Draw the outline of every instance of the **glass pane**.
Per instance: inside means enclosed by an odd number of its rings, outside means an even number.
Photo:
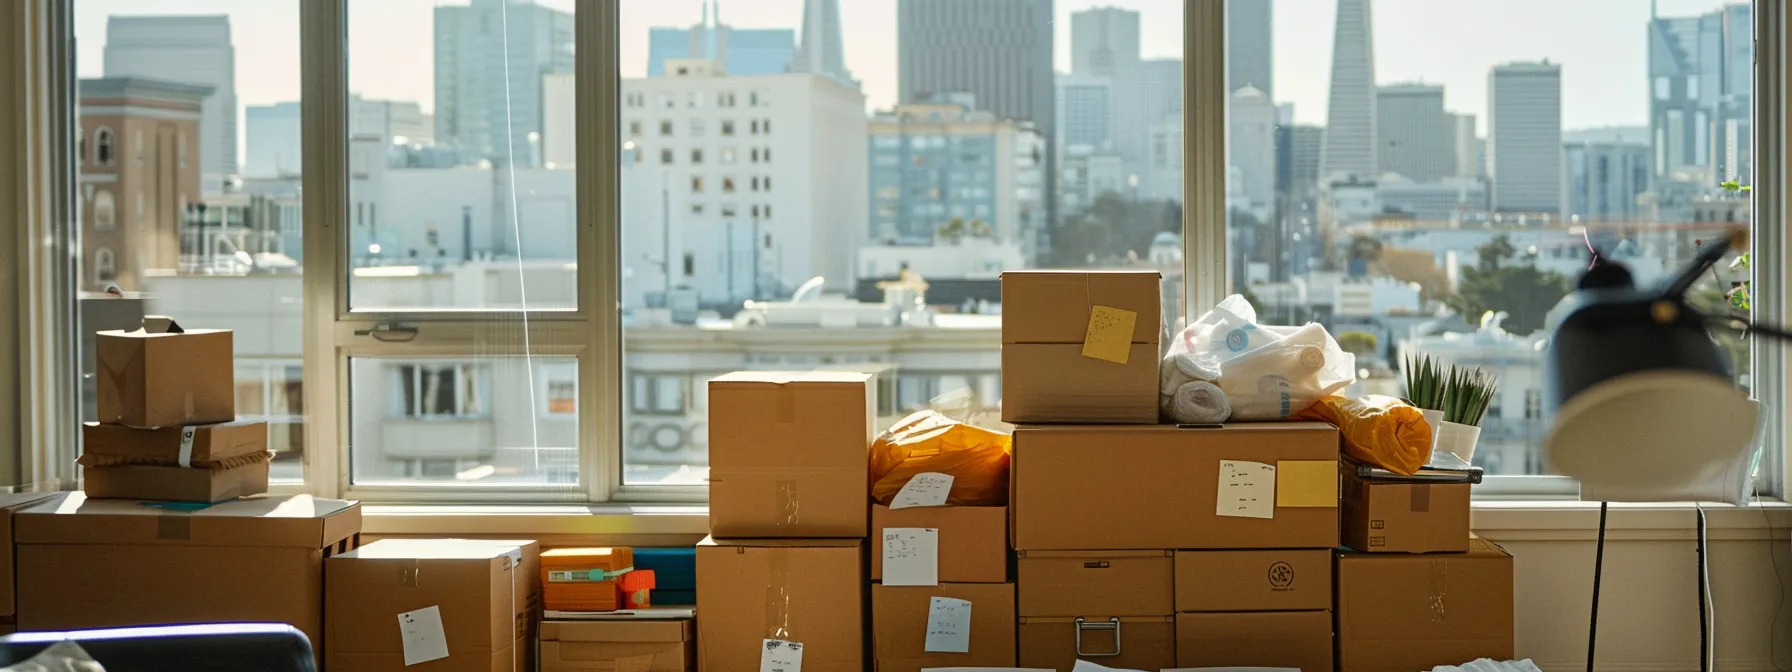
[[[859,370],[877,375],[879,421],[886,425],[943,397],[979,412],[979,422],[1000,424],[1000,272],[1028,268],[1148,269],[1162,272],[1165,324],[1182,318],[1182,2],[1171,0],[1112,2],[1032,0],[758,0],[749,12],[715,15],[704,0],[627,0],[621,4],[621,253],[618,262],[625,334],[625,484],[703,483],[707,465],[706,380],[732,370]]]
[[[560,486],[571,490],[578,482],[578,448],[577,361],[570,357],[357,358],[351,358],[350,439],[351,479],[355,485],[417,484],[468,486]]]
[[[350,202],[344,227],[352,310],[568,310],[576,308],[573,0],[457,0],[355,0],[348,5]]]
[[[1541,355],[1550,312],[1590,262],[1591,248],[1627,266],[1639,284],[1661,281],[1689,260],[1700,243],[1752,220],[1746,196],[1719,187],[1723,181],[1752,182],[1752,4],[1721,0],[1558,2],[1545,0],[1229,0],[1229,284],[1273,324],[1320,322],[1357,354],[1362,381],[1351,392],[1403,395],[1401,360],[1414,352],[1486,370],[1500,379],[1473,458],[1492,475],[1544,475]],[[1694,291],[1707,311],[1724,312],[1732,286],[1748,275],[1725,262]],[[1746,343],[1721,333],[1741,382],[1748,385]]]
[[[301,482],[304,478],[304,425],[301,327],[303,303],[299,144],[299,6],[297,0],[246,3],[232,0],[81,0],[74,5],[78,90],[81,328],[83,336],[83,419],[95,418],[92,332],[136,328],[145,313],[175,316],[183,326],[234,329],[237,416],[268,422],[274,482]]]

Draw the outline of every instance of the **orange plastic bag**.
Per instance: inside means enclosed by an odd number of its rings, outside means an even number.
[[[1412,475],[1431,459],[1432,429],[1417,408],[1400,399],[1379,395],[1368,395],[1358,400],[1339,396],[1328,396],[1292,417],[1296,420],[1327,422],[1339,428],[1345,453],[1351,457],[1401,475]]]
[[[916,474],[933,472],[954,476],[947,504],[954,506],[1001,506],[1006,504],[1012,440],[1010,435],[959,422],[935,411],[929,410],[915,413],[898,422],[878,438],[871,447],[869,472],[872,497],[878,504],[889,505],[897,493]]]

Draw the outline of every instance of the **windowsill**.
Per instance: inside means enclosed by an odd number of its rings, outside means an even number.
[[[364,533],[372,535],[503,535],[616,538],[625,544],[630,537],[665,539],[700,538],[708,532],[707,505],[618,504],[592,505],[432,505],[368,504],[363,507]],[[1593,502],[1559,501],[1476,501],[1473,506],[1471,527],[1477,534],[1499,541],[1592,541],[1596,536],[1600,506]],[[1612,504],[1608,518],[1608,541],[1676,541],[1694,539],[1696,519],[1693,504]],[[1785,538],[1792,525],[1792,505],[1775,501],[1747,507],[1720,505],[1706,506],[1709,536],[1712,540],[1752,540]]]

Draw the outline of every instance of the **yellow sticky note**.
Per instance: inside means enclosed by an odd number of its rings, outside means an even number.
[[[1136,312],[1096,304],[1092,310],[1088,324],[1082,351],[1083,356],[1124,365],[1128,363],[1132,338],[1137,319]]]
[[[1338,507],[1338,467],[1336,461],[1291,460],[1277,462],[1276,507],[1333,508]]]

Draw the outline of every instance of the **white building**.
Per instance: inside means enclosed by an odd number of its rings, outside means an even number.
[[[1453,135],[1452,120],[1444,108],[1444,87],[1421,84],[1397,84],[1379,87],[1376,100],[1378,139],[1377,153],[1381,174],[1394,173],[1416,182],[1432,182],[1456,173],[1456,139]]]
[[[1378,166],[1377,101],[1370,0],[1338,0],[1332,55],[1326,126],[1320,168],[1320,176],[1326,180],[1339,175],[1375,176]]]
[[[543,120],[542,74],[574,71],[574,15],[530,2],[506,0],[470,0],[469,4],[435,6],[433,28],[435,141],[502,165],[540,166],[539,145]],[[508,35],[498,27],[508,25]]]
[[[573,72],[545,74],[542,79],[543,113],[543,128],[541,142],[544,166],[552,168],[571,168],[576,166],[576,128],[577,120],[575,79]]]
[[[1472,178],[1451,178],[1425,183],[1417,183],[1404,179],[1383,178],[1377,185],[1377,196],[1380,211],[1387,214],[1401,213],[1419,220],[1438,222],[1460,221],[1471,215],[1485,215],[1488,209],[1488,195],[1485,181]]]
[[[245,111],[247,158],[243,167],[243,175],[250,177],[276,177],[302,174],[301,107],[299,102],[283,102],[272,105],[247,107]]]
[[[1149,158],[1141,196],[1147,198],[1170,199],[1178,200],[1182,199],[1184,167],[1183,118],[1179,112],[1149,127]]]
[[[238,139],[238,105],[235,87],[234,53],[229,20],[227,16],[108,16],[104,61],[105,77],[138,76],[213,87],[203,103],[200,132],[202,182],[208,193],[222,190],[224,178],[239,172]]]
[[[1237,168],[1240,192],[1250,204],[1249,208],[1261,219],[1266,219],[1273,210],[1276,191],[1276,109],[1273,101],[1261,90],[1248,85],[1233,91],[1229,98],[1228,141],[1227,154],[1230,164]]]
[[[1485,163],[1481,159],[1484,144],[1478,133],[1476,115],[1467,113],[1453,113],[1449,115],[1452,128],[1452,140],[1455,158],[1454,176],[1474,179],[1483,176]]]
[[[1085,145],[1064,146],[1059,155],[1060,168],[1059,181],[1060,212],[1066,215],[1074,215],[1089,207],[1104,194],[1128,196],[1136,192],[1137,176],[1127,173],[1125,158],[1115,153],[1100,153]]]
[[[1563,188],[1562,97],[1561,65],[1545,61],[1538,63],[1513,63],[1494,67],[1489,74],[1489,127],[1487,155],[1494,210],[1502,212],[1545,214],[1556,217],[1564,208]]]

